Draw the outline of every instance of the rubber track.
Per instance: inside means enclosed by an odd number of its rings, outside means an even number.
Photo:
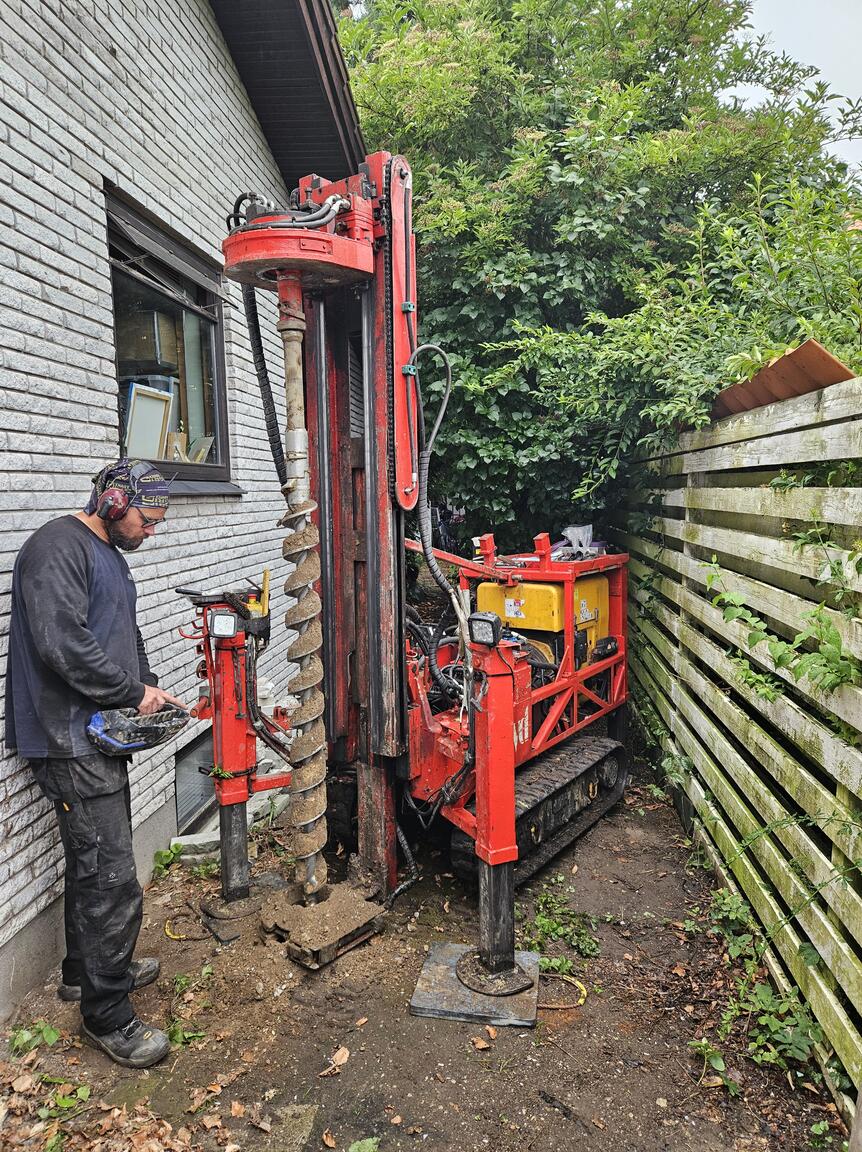
[[[560,852],[591,827],[618,802],[624,791],[628,776],[626,751],[622,743],[608,738],[583,736],[576,737],[532,762],[516,773],[516,836],[521,846],[528,839],[524,836],[525,826],[568,787],[608,757],[616,757],[619,763],[618,778],[612,789],[603,792],[592,802],[544,839],[516,863],[514,876],[516,885],[522,884],[547,864]],[[453,870],[464,879],[474,879],[476,875],[476,860],[472,838],[454,828],[451,843],[451,862]],[[469,811],[475,811],[475,802],[470,802]]]

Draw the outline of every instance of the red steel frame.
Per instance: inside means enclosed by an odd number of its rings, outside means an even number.
[[[627,554],[605,555],[582,561],[557,561],[552,558],[550,537],[545,533],[534,538],[534,551],[498,561],[492,534],[480,538],[480,560],[473,561],[435,550],[438,560],[458,566],[460,588],[468,589],[479,580],[493,580],[510,587],[525,582],[558,583],[564,585],[564,650],[553,682],[533,689],[530,668],[517,643],[504,641],[494,648],[471,644],[473,663],[483,682],[481,708],[475,711],[475,765],[457,801],[439,810],[449,821],[475,840],[477,857],[493,865],[518,859],[515,838],[515,770],[623,705],[627,699],[626,648]],[[415,798],[428,801],[463,763],[468,737],[467,719],[456,709],[433,716],[428,700],[426,678],[415,651],[408,649],[408,680],[410,691],[410,791]],[[574,583],[597,572],[607,576],[609,589],[609,617],[607,635],[616,639],[617,651],[609,657],[576,668]],[[599,696],[588,682],[608,671],[608,699]],[[544,701],[552,702],[537,731],[533,730],[534,708]],[[578,702],[587,701],[594,710],[579,718]],[[418,543],[407,541],[408,549],[420,551]],[[466,807],[475,796],[475,815]]]
[[[261,777],[257,776],[257,734],[249,717],[246,666],[246,634],[242,627],[243,620],[237,616],[238,627],[235,637],[213,638],[210,633],[209,622],[212,611],[236,612],[231,604],[224,602],[198,607],[192,631],[178,630],[183,638],[196,641],[198,653],[204,656],[197,673],[208,682],[208,690],[199,700],[192,713],[198,719],[211,719],[213,724],[213,773],[215,792],[219,805],[245,803],[257,792],[290,786],[291,771],[270,772]],[[280,719],[276,725],[284,731],[289,730],[289,723]]]
[[[409,360],[416,338],[415,241],[412,233],[410,165],[402,157],[380,152],[368,157],[357,174],[334,183],[312,175],[299,181],[300,199],[322,204],[334,193],[349,198],[349,208],[320,229],[293,231],[277,227],[277,217],[256,217],[254,230],[237,229],[224,242],[225,264],[233,278],[273,290],[285,276],[300,279],[305,294],[307,408],[313,490],[318,492],[317,449],[327,428],[333,502],[330,524],[318,523],[322,534],[329,531],[335,568],[327,611],[335,616],[330,746],[338,742],[344,762],[356,763],[361,857],[389,892],[397,882],[394,765],[407,749],[407,786],[417,799],[429,799],[462,767],[469,743],[468,722],[456,709],[434,715],[418,655],[402,638],[400,510],[409,511],[417,502],[417,395]],[[580,562],[553,561],[548,534],[536,536],[534,552],[513,557],[515,564],[497,559],[492,535],[481,538],[480,560],[468,560],[437,551],[438,558],[458,566],[461,589],[470,588],[478,580],[490,579],[509,586],[525,581],[559,583],[564,586],[564,651],[553,683],[533,689],[531,671],[517,644],[504,641],[493,649],[470,645],[474,667],[481,674],[482,706],[474,710],[474,766],[457,801],[441,808],[441,814],[476,840],[476,854],[490,865],[515,860],[515,770],[626,702],[626,555],[604,556]],[[346,395],[347,373],[327,337],[319,350],[315,339],[316,324],[323,324],[332,294],[346,285],[366,282],[373,308],[372,380],[365,382],[376,414],[366,434],[365,461],[352,460]],[[256,782],[243,691],[236,692],[237,642],[216,641],[215,657],[206,646],[211,683],[219,685],[215,713],[216,764],[233,773],[232,781],[215,781],[220,803],[234,803],[247,798],[263,782]],[[592,573],[605,573],[609,582],[609,634],[617,640],[617,652],[606,659],[577,668],[573,581]],[[407,672],[407,732],[402,731],[399,702],[402,673]],[[588,685],[594,677],[609,673],[608,700]],[[377,566],[374,581],[369,580],[365,555],[374,546]],[[532,726],[536,706],[547,703],[547,713],[535,732]],[[318,398],[313,383],[321,369],[326,384]],[[595,710],[578,719],[580,701]],[[371,606],[375,607],[374,635],[371,635]],[[476,815],[466,809],[475,795]],[[365,500],[375,482],[376,498]],[[324,422],[319,400],[329,409]],[[344,306],[332,295],[333,309]]]

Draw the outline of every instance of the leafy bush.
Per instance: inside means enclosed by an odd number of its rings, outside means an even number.
[[[447,347],[453,355],[455,386],[432,482],[435,493],[467,508],[466,537],[495,527],[504,546],[522,543],[535,526],[565,525],[607,501],[638,448],[658,447],[683,426],[704,422],[713,393],[811,334],[853,365],[860,366],[860,234],[847,228],[858,210],[843,168],[826,150],[832,137],[858,131],[862,104],[843,106],[832,129],[833,97],[813,72],[745,37],[750,0],[626,0],[597,6],[590,0],[369,0],[357,18],[345,11],[339,30],[368,146],[404,152],[414,165],[422,335]],[[738,84],[757,84],[765,94],[757,107],[745,108],[726,93]],[[428,370],[421,381],[430,411],[442,387]]]

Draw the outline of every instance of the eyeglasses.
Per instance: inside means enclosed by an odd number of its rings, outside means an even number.
[[[139,507],[137,510],[141,518],[144,527],[156,527],[162,524],[164,520],[164,517],[154,518],[147,517]]]

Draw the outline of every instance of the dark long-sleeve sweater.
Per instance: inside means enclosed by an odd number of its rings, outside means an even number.
[[[90,715],[103,708],[136,707],[142,701],[145,684],[156,685],[136,621],[136,588],[125,558],[75,516],[65,516],[43,525],[26,541],[17,558],[13,574],[12,603],[6,685],[6,745],[27,759],[80,757],[94,752],[84,730]]]

